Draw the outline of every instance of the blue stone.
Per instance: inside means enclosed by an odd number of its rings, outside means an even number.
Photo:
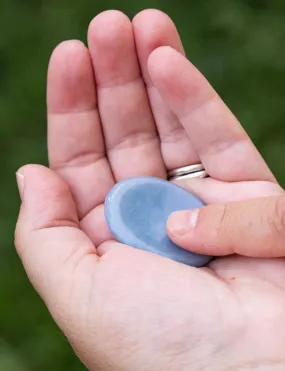
[[[152,177],[137,177],[122,181],[116,184],[107,195],[105,202],[105,215],[107,223],[113,235],[117,241],[127,245],[154,253],[191,266],[198,267],[206,265],[213,257],[193,253],[178,246],[171,241],[168,236],[166,230],[166,222],[171,213],[175,211],[196,209],[205,205],[202,201],[192,194],[184,189],[167,181]]]

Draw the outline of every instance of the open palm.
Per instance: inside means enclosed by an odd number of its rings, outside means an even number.
[[[192,180],[190,188],[209,204],[277,194],[283,192],[258,152],[239,123],[206,80],[183,55],[183,48],[174,24],[164,13],[150,10],[139,13],[131,23],[127,17],[116,11],[104,12],[92,21],[88,34],[88,49],[78,41],[66,42],[57,47],[51,59],[48,78],[48,123],[50,170],[40,167],[24,168],[25,192],[34,194],[29,204],[24,198],[16,236],[16,244],[31,280],[47,304],[52,314],[89,370],[174,370],[244,370],[285,370],[284,344],[285,332],[285,261],[281,259],[263,260],[233,256],[215,260],[208,268],[199,269],[188,267],[158,256],[113,242],[104,218],[104,198],[115,182],[130,177],[145,175],[165,178],[168,171],[178,167],[202,162],[211,178]]]

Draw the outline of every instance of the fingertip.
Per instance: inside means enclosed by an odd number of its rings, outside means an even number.
[[[148,62],[151,66],[157,64],[157,62],[162,62],[163,67],[166,64],[168,64],[168,57],[172,55],[173,53],[177,53],[176,52],[172,47],[168,46],[160,46],[151,52],[150,56],[149,54]]]
[[[171,47],[162,47],[155,50],[150,56],[148,62],[148,69],[152,82],[156,87],[173,112],[175,113],[180,120],[198,107],[204,104],[204,101],[211,101],[216,95],[215,91],[211,88],[203,76],[190,61]]]
[[[67,184],[61,177],[51,170],[41,165],[25,165],[19,169],[17,173],[22,175],[19,177],[24,180],[24,194],[22,194],[23,202],[22,216],[21,221],[24,214],[24,221],[30,225],[30,229],[39,229],[49,225],[62,223],[77,225],[78,223],[77,210],[69,187]]]
[[[134,24],[139,24],[139,23],[143,24],[145,22],[146,18],[149,20],[151,18],[159,16],[165,17],[169,19],[171,18],[167,15],[167,14],[160,10],[155,8],[148,8],[139,12],[133,17],[132,22],[136,23]]]
[[[24,165],[18,169],[16,173],[25,178],[25,180],[29,181],[33,184],[38,181],[42,182],[44,184],[42,185],[47,185],[51,182],[54,182],[62,184],[60,185],[65,185],[65,183],[57,174],[47,167],[42,165],[36,164],[26,164],[28,165]]]
[[[163,79],[165,77],[169,77],[174,67],[177,62],[177,58],[183,58],[180,53],[179,53],[170,46],[162,46],[157,48],[151,52],[148,58],[147,65],[149,74],[153,82]]]
[[[159,10],[155,9],[147,9],[142,11],[135,16],[132,21],[135,35],[139,42],[144,44],[149,53],[158,48],[164,46],[169,46],[175,49],[183,54],[184,50],[175,24],[169,16],[165,13]]]
[[[184,235],[188,232],[187,220],[186,219],[187,217],[185,212],[177,211],[178,212],[173,212],[169,217],[167,221],[167,231],[170,236],[175,237],[180,237]]]
[[[19,193],[21,200],[23,199],[24,189],[24,175],[22,173],[18,172],[16,172],[16,180],[18,188]]]
[[[21,200],[23,201],[24,195],[24,190],[25,180],[26,176],[29,176],[30,172],[39,171],[41,171],[41,168],[44,168],[44,166],[35,164],[28,164],[20,167],[16,172],[16,179],[19,192]]]
[[[102,12],[95,17],[93,19],[90,23],[88,29],[88,41],[97,42],[104,44],[114,44],[121,34],[131,29],[131,22],[127,15],[122,12],[118,10],[107,10]]]
[[[191,232],[193,235],[193,231],[196,227],[198,220],[199,213],[199,209],[194,210],[186,210],[173,212],[169,217],[167,221],[167,230],[169,235],[173,238],[178,239],[182,238],[184,239],[187,235],[187,239],[191,237]]]
[[[80,61],[82,61],[82,56],[88,54],[88,50],[82,41],[78,40],[66,40],[57,45],[53,51],[50,58],[48,72],[48,77],[53,77],[54,74],[58,78],[60,74],[70,68],[74,70]],[[57,70],[60,69],[60,71]]]
[[[167,45],[173,41],[177,44],[177,30],[175,25],[171,18],[165,13],[157,9],[145,9],[134,16],[132,21],[134,29],[140,32],[140,35],[149,43],[158,44],[156,46],[163,45],[163,40],[167,41]],[[180,42],[180,46],[183,50],[183,48]],[[148,27],[144,27],[147,23]]]
[[[86,48],[85,44],[80,40],[74,39],[70,39],[72,40],[67,40],[63,41],[56,46],[53,51],[51,55],[51,59],[61,58],[63,54],[65,57],[65,53],[70,53],[71,55],[75,55],[80,51],[84,51]]]
[[[139,78],[140,73],[133,34],[132,24],[129,18],[122,12],[115,10],[110,10],[99,14],[91,22],[88,31],[88,44],[93,63],[94,70],[98,87],[109,87],[127,83],[134,81]]]
[[[39,178],[38,177],[44,176],[51,171],[50,169],[42,165],[36,164],[26,164],[22,166],[16,171],[16,176],[20,179],[24,180],[23,179],[27,180],[30,179],[30,178],[35,180]]]
[[[49,64],[48,73],[47,103],[49,113],[63,113],[71,111],[86,110],[94,108],[96,102],[95,95],[95,91],[92,66],[89,52],[84,43],[78,40],[69,40],[63,42],[56,47],[51,56]]]

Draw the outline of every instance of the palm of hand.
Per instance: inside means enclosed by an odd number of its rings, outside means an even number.
[[[82,359],[90,369],[117,370],[278,370],[284,369],[285,361],[283,346],[285,320],[284,307],[284,260],[259,260],[235,256],[217,259],[204,269],[190,268],[157,256],[112,242],[103,217],[103,202],[106,194],[115,182],[130,176],[145,175],[164,177],[170,169],[202,161],[212,179],[193,180],[192,189],[208,203],[223,202],[281,192],[272,175],[249,139],[234,117],[199,72],[179,54],[168,48],[160,48],[153,53],[147,64],[148,55],[157,47],[168,45],[182,53],[182,46],[172,22],[163,14],[152,10],[139,15],[133,22],[135,43],[133,39],[131,23],[119,12],[109,12],[96,17],[89,29],[89,46],[97,87],[97,99],[89,51],[77,42],[63,43],[55,52],[50,63],[48,97],[49,119],[49,154],[51,167],[69,184],[76,202],[82,231],[75,229],[70,231],[75,240],[87,241],[86,234],[97,248],[99,259],[93,253],[69,259],[58,286],[60,308],[53,314]],[[62,319],[62,312],[67,316],[68,327]],[[142,27],[147,22],[147,30]]]

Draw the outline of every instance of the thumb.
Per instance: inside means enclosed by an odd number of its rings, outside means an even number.
[[[95,248],[89,239],[79,228],[76,206],[69,189],[65,182],[57,175],[46,167],[35,165],[26,165],[17,172],[18,184],[22,203],[15,233],[15,245],[27,273],[32,283],[46,303],[54,317],[66,312],[66,308],[62,308],[65,296],[69,294],[75,270],[77,271],[85,256],[89,256],[90,260],[94,257],[95,262],[97,258]]]
[[[218,205],[214,205],[206,206],[198,210],[176,212],[170,215],[167,224],[168,236],[178,245],[193,252],[209,255],[218,256],[236,254],[253,257],[285,257],[285,194],[280,196],[261,198]]]

